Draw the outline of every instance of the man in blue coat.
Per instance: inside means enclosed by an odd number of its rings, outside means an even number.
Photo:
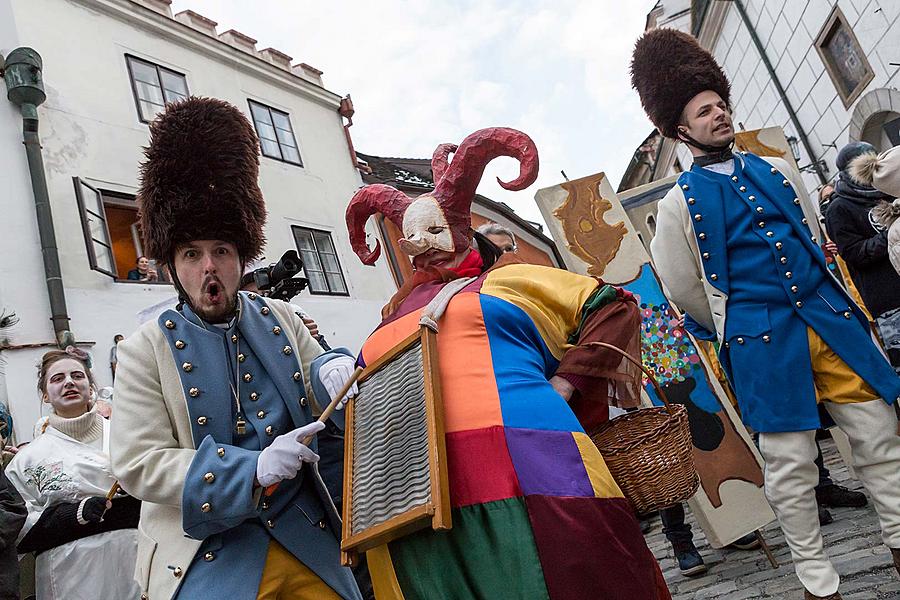
[[[136,576],[145,600],[226,598],[236,600],[361,600],[350,570],[339,565],[340,521],[318,470],[315,435],[324,426],[312,418],[316,400],[311,383],[333,396],[356,362],[346,351],[325,355],[291,305],[238,290],[244,265],[260,255],[264,242],[265,205],[258,184],[258,142],[251,124],[236,106],[210,98],[192,98],[172,104],[152,123],[139,194],[141,227],[147,253],[169,267],[181,302],[120,344],[111,445],[112,467],[123,488],[142,501]],[[331,374],[320,383],[313,361]]]
[[[698,338],[719,341],[721,361],[736,393],[744,422],[760,434],[760,450],[765,460],[765,489],[783,530],[808,599],[838,599],[839,576],[824,553],[813,489],[817,482],[815,431],[821,425],[816,403],[822,403],[851,440],[856,473],[874,500],[885,544],[892,550],[895,566],[900,565],[900,440],[892,404],[900,394],[900,381],[872,338],[864,314],[829,272],[818,244],[821,238],[816,215],[798,173],[784,160],[731,152],[734,139],[730,109],[730,85],[716,60],[689,35],[667,28],[647,32],[635,46],[631,78],[652,121],[664,136],[683,141],[694,155],[694,164],[659,203],[656,236],[650,246],[657,270],[671,299],[686,313],[686,327]]]

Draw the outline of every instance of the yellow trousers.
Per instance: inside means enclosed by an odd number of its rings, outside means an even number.
[[[269,546],[266,561],[259,586],[257,600],[341,600],[339,596],[313,572],[276,541],[271,539]]]
[[[873,388],[860,378],[812,329],[808,327],[808,341],[817,399],[818,402],[829,401],[840,404],[862,402],[879,399],[878,395]]]

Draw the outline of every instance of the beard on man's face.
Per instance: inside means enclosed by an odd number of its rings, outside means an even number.
[[[216,276],[208,277],[203,284],[198,298],[191,298],[191,306],[196,314],[205,321],[211,323],[219,323],[227,321],[235,313],[237,305],[237,290],[231,291],[227,290],[220,280]]]

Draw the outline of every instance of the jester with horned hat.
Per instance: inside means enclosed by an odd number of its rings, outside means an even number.
[[[521,164],[518,178],[502,187],[521,191],[536,181],[539,157],[533,141],[522,132],[502,127],[474,132],[458,145],[439,145],[432,159],[435,189],[414,199],[387,185],[364,186],[351,200],[346,216],[352,247],[364,264],[375,264],[381,248],[366,246],[366,219],[379,212],[403,230],[400,248],[412,258],[415,272],[383,309],[383,323],[367,338],[358,360],[362,366],[373,364],[417,330],[423,311],[438,297],[445,303],[436,339],[445,431],[452,527],[449,531],[421,530],[366,552],[378,600],[444,598],[531,600],[544,599],[667,600],[670,594],[629,505],[585,430],[607,419],[610,396],[623,398],[639,389],[633,374],[622,373],[622,355],[591,343],[601,340],[635,354],[640,317],[632,296],[601,281],[554,268],[524,264],[511,253],[505,254],[471,228],[471,204],[486,165],[497,156],[513,157]]]
[[[686,328],[699,338],[720,343],[719,357],[735,391],[744,422],[759,434],[759,448],[765,460],[765,491],[783,531],[807,600],[839,600],[839,575],[823,550],[814,488],[817,483],[815,432],[821,425],[817,403],[823,405],[850,440],[856,474],[875,501],[884,542],[891,550],[895,567],[900,570],[900,442],[893,404],[900,395],[900,380],[872,338],[866,316],[825,265],[817,216],[798,172],[786,160],[732,152],[734,140],[729,83],[717,61],[688,34],[666,28],[649,31],[635,44],[631,79],[650,118],[664,136],[684,142],[695,158],[692,166],[658,204],[657,232],[650,250],[669,297],[684,311]]]

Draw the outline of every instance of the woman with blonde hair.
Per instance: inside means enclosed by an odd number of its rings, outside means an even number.
[[[116,495],[117,484],[111,473],[108,450],[109,424],[92,407],[95,384],[86,353],[70,347],[66,351],[54,350],[44,355],[39,366],[37,386],[43,401],[52,407],[45,432],[20,450],[7,468],[7,476],[25,501],[29,513],[17,541],[19,553],[35,552],[36,556],[36,600],[95,600],[99,598],[134,599],[139,598],[139,590],[132,577],[136,555],[136,531],[140,510],[140,502],[128,496]]]

